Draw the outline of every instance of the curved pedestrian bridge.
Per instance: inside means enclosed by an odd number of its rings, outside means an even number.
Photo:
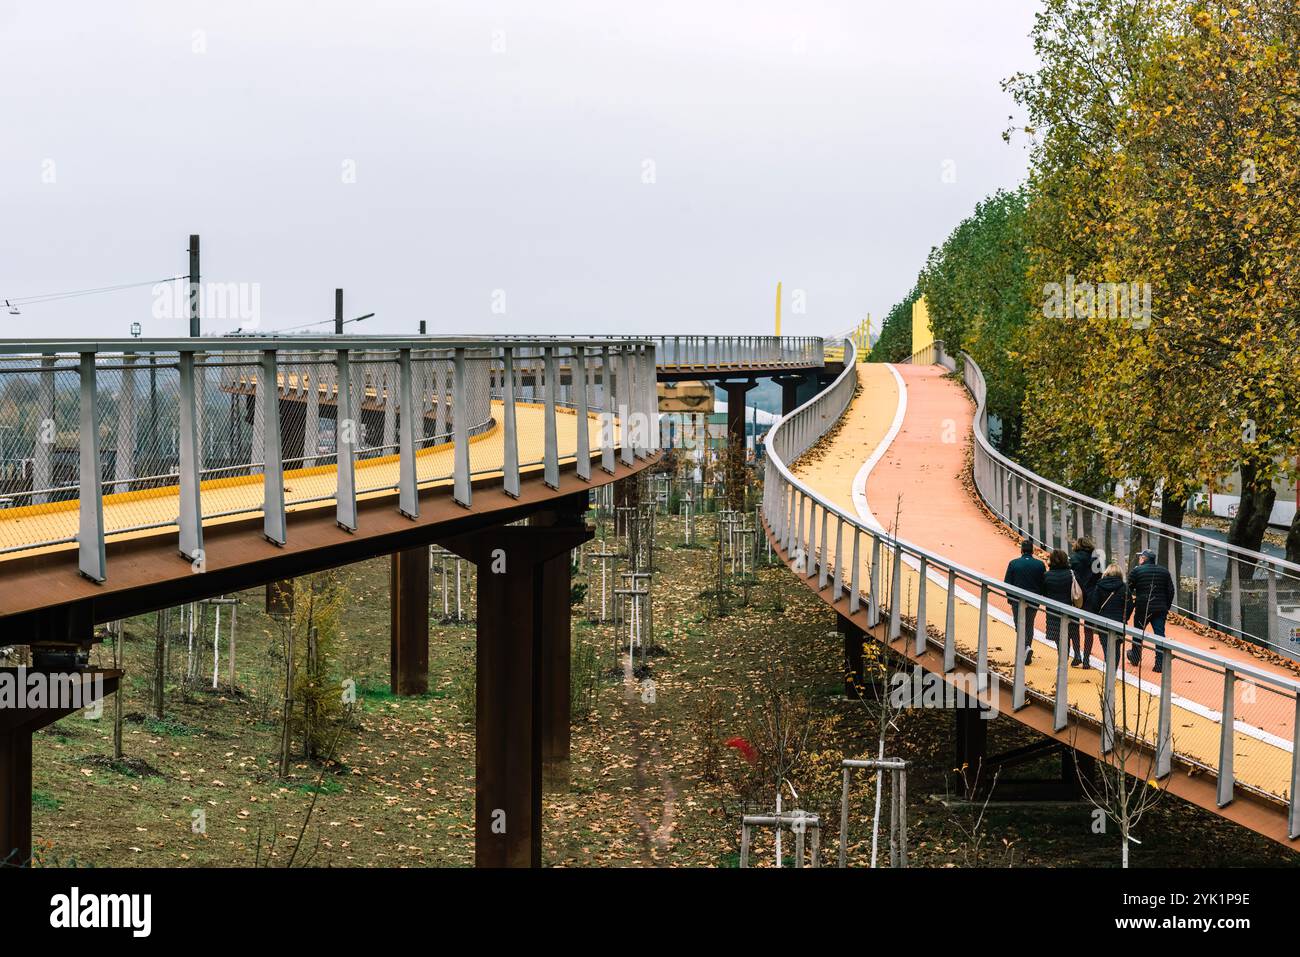
[[[827,601],[870,633],[955,685],[986,688],[985,699],[1018,720],[1082,752],[1113,757],[1124,728],[1139,747],[1124,749],[1131,774],[1167,780],[1170,791],[1288,844],[1298,833],[1291,797],[1294,793],[1297,673],[1191,621],[1169,621],[1165,671],[1154,672],[1153,637],[1148,633],[1138,667],[1115,655],[1109,666],[1099,642],[1094,643],[1089,669],[1068,667],[1063,626],[1058,641],[1048,637],[1040,608],[1028,664],[1017,654],[1016,628],[1002,580],[1008,561],[1017,554],[1021,532],[998,521],[975,487],[972,470],[977,404],[946,364],[860,364],[774,429],[764,504],[769,531],[790,564]],[[1055,606],[1058,613],[1090,623],[1077,609]],[[917,616],[927,624],[918,637]]]

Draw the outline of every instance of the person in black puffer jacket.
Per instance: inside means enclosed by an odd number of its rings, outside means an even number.
[[[1075,542],[1069,558],[1070,566],[1083,594],[1083,607],[1087,609],[1090,595],[1101,577],[1101,556],[1094,553],[1095,546],[1091,540],[1081,537]],[[1079,622],[1071,620],[1068,625],[1069,643],[1073,658],[1072,667],[1089,667],[1094,635],[1091,627],[1084,626],[1084,643],[1081,651],[1079,637]]]
[[[1117,563],[1111,563],[1094,586],[1085,605],[1086,610],[1114,621],[1121,627],[1126,620],[1129,609],[1129,593],[1122,570]],[[1105,655],[1109,653],[1109,634],[1103,631],[1098,634]],[[1086,661],[1082,667],[1090,667]]]
[[[1157,564],[1156,553],[1148,549],[1140,553],[1139,564],[1130,573],[1128,581],[1129,597],[1129,606],[1133,611],[1133,626],[1143,631],[1149,623],[1155,636],[1164,638],[1166,618],[1175,601],[1175,587],[1169,570]],[[1129,662],[1135,666],[1140,665],[1141,640],[1136,638],[1128,656]],[[1158,673],[1163,671],[1163,652],[1158,646],[1156,650],[1154,671]]]
[[[1072,605],[1072,585],[1075,580],[1067,553],[1060,549],[1051,551],[1049,562],[1049,568],[1044,577],[1042,592],[1044,596],[1067,605]],[[1047,609],[1046,618],[1046,637],[1049,643],[1058,646],[1060,633],[1060,616]]]

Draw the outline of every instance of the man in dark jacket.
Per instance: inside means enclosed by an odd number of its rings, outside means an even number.
[[[1004,579],[1006,583],[1034,593],[1042,594],[1046,567],[1043,562],[1033,556],[1033,542],[1027,539],[1021,542],[1021,556],[1009,563]],[[1032,639],[1034,628],[1034,621],[1040,606],[1026,601],[1024,614],[1025,618],[1024,642],[1027,649],[1026,656],[1026,665],[1032,661]],[[1014,622],[1019,614],[1019,601],[1013,597],[1008,598]]]
[[[1134,627],[1143,631],[1149,623],[1155,636],[1165,637],[1166,618],[1175,601],[1175,588],[1172,577],[1167,569],[1158,564],[1155,552],[1148,549],[1140,553],[1138,565],[1131,571],[1128,580],[1129,606],[1132,610]],[[1136,666],[1140,663],[1141,640],[1136,638],[1128,656],[1129,662]],[[1163,671],[1163,650],[1156,648],[1154,671],[1158,673]]]
[[[1071,569],[1083,595],[1083,607],[1088,609],[1093,591],[1102,576],[1102,567],[1101,556],[1090,539],[1082,537],[1075,542],[1069,557]],[[1089,667],[1094,635],[1091,627],[1084,626],[1084,641],[1081,648],[1079,637],[1080,623],[1070,619],[1068,626],[1069,645],[1073,654],[1073,665],[1080,667]]]

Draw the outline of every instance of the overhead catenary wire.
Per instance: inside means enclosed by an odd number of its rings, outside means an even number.
[[[19,306],[31,304],[112,292],[169,282],[188,278],[185,274],[146,281],[121,284],[33,296],[19,297],[4,297],[3,301],[14,306]]]

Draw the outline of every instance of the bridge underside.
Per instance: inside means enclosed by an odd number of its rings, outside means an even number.
[[[6,630],[7,643],[23,644],[39,636],[73,635],[92,625],[262,585],[433,543],[468,532],[518,521],[558,500],[627,477],[659,461],[657,455],[628,466],[619,462],[612,474],[593,467],[591,481],[580,479],[571,468],[561,471],[557,489],[546,486],[540,473],[525,473],[516,499],[503,492],[499,478],[488,477],[475,484],[471,508],[454,503],[446,486],[421,489],[419,518],[413,520],[396,511],[394,496],[358,501],[359,530],[352,534],[338,527],[332,507],[289,513],[287,544],[279,547],[263,538],[261,514],[205,530],[203,571],[198,571],[177,552],[174,534],[109,542],[107,549],[113,574],[100,585],[77,575],[76,551],[66,550],[5,562],[0,582],[0,623]]]

